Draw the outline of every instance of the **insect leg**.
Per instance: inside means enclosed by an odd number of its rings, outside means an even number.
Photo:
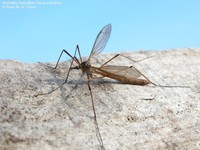
[[[137,61],[133,60],[132,60],[126,56],[125,56],[121,54],[118,54],[116,55],[107,61],[102,65],[98,68],[100,68],[104,67],[104,66],[119,56],[121,56],[127,59],[130,59],[128,60],[135,62],[133,63],[139,62],[146,59],[153,57],[153,56],[148,57]],[[155,87],[156,84],[150,81],[146,76],[142,74],[139,70],[132,66],[129,67],[136,69],[134,70],[137,70],[148,82],[149,80],[149,83],[153,84]]]
[[[55,67],[54,68],[56,69],[60,60],[61,57],[64,51],[72,60],[73,60],[77,61],[75,62],[79,64],[79,62],[77,58],[76,59],[76,54],[77,48],[79,52],[78,44],[77,47],[76,46],[74,57],[64,49],[62,51],[58,59]]]
[[[80,62],[81,63],[82,63],[82,59],[79,47],[79,46],[78,44],[76,48],[78,51]]]
[[[92,92],[90,85],[89,75],[88,77],[87,75],[88,80],[87,81],[88,88],[90,92],[91,99],[93,112],[94,118],[94,120],[96,132],[97,137],[101,146],[101,149],[104,150],[105,150],[103,142],[99,128],[97,120],[97,118],[94,102]]]
[[[123,57],[130,60],[131,61],[135,63],[138,62],[142,61],[149,58],[154,57],[154,56],[147,57],[140,60],[134,61],[136,60],[133,60],[126,56],[121,54],[118,54],[116,55],[107,61],[102,65],[101,66],[100,68],[107,64],[111,61],[118,57],[119,56]]]
[[[111,61],[119,56],[121,54],[118,54],[116,55],[110,59],[100,66],[100,69],[102,67]]]
[[[46,93],[40,94],[36,94],[35,96],[41,95],[45,95],[53,93],[55,91],[65,84],[67,82],[69,75],[71,69],[70,69],[73,64],[74,60],[79,66],[80,63],[78,59],[77,60],[76,55],[77,49],[79,52],[78,46],[78,44],[75,50],[74,56],[73,56],[70,54],[64,49],[62,51],[59,57],[55,67],[53,68],[56,69],[58,65],[58,64],[63,53],[64,51],[70,58],[71,56],[72,60],[70,64],[70,67],[69,67],[65,81],[66,82],[64,82],[56,88],[51,91],[50,91]]]
[[[72,60],[69,67],[65,81],[62,85],[61,83],[61,86],[67,82],[69,75],[69,74],[71,70],[70,68],[72,67],[73,63],[74,60],[79,66],[80,64],[77,58],[76,59],[76,54],[77,50],[77,48],[79,52],[78,46],[78,44],[75,50],[74,57],[71,56],[66,50],[67,54],[69,54],[69,55],[72,59]]]

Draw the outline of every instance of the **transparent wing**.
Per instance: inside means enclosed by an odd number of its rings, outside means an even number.
[[[123,76],[127,78],[137,78],[141,76],[141,73],[132,67],[131,66],[129,67],[125,66],[121,66],[107,65],[108,66],[104,66],[100,68],[101,70],[106,72],[120,76]]]
[[[110,36],[112,26],[111,28],[111,24],[109,24],[103,27],[103,28],[98,34],[95,41],[91,52],[88,58],[88,61],[90,61],[90,60],[94,55],[98,54],[103,51],[104,47],[105,48]]]

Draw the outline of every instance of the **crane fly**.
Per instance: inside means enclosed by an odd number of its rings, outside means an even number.
[[[95,127],[98,140],[101,146],[101,149],[105,149],[98,125],[96,111],[91,88],[90,83],[90,79],[94,79],[93,74],[97,74],[102,76],[100,77],[107,77],[127,83],[132,84],[145,85],[151,83],[147,80],[141,79],[137,79],[137,77],[141,76],[141,73],[137,70],[132,67],[123,66],[119,66],[107,65],[106,64],[114,59],[120,55],[118,54],[116,55],[105,63],[99,67],[95,67],[91,65],[91,59],[96,55],[97,55],[103,51],[109,39],[111,32],[111,28],[112,30],[111,24],[107,24],[109,25],[104,26],[100,32],[98,34],[94,43],[90,54],[87,60],[83,62],[79,48],[77,44],[75,51],[74,56],[73,56],[65,50],[62,50],[62,51],[54,68],[55,69],[57,68],[58,64],[63,53],[66,53],[72,60],[70,64],[70,65],[65,82],[53,90],[47,93],[39,94],[37,95],[43,95],[52,93],[66,83],[67,83],[70,71],[73,69],[80,69],[84,75],[85,73],[87,77],[87,85],[90,93],[91,99],[94,118]],[[74,67],[72,67],[74,61],[78,65]],[[77,51],[78,52],[79,58],[79,60],[76,56]]]
[[[53,90],[49,92],[41,94],[37,94],[37,96],[40,95],[50,94],[51,93],[58,89],[66,83],[67,83],[70,71],[73,69],[80,69],[84,75],[85,74],[86,74],[87,80],[87,84],[90,94],[93,112],[94,118],[95,127],[98,140],[99,140],[101,147],[101,149],[105,149],[98,125],[96,112],[92,93],[90,82],[91,79],[95,79],[93,76],[94,74],[101,75],[101,78],[106,77],[114,79],[122,82],[122,83],[138,85],[146,85],[151,83],[152,84],[156,86],[160,86],[153,83],[138,70],[134,67],[133,66],[127,67],[129,66],[123,66],[107,65],[108,63],[114,59],[119,56],[121,56],[125,57],[125,56],[118,54],[116,55],[112,58],[99,67],[92,66],[91,63],[91,59],[95,56],[102,52],[106,46],[110,36],[112,27],[111,28],[111,24],[107,24],[109,25],[104,26],[100,32],[98,34],[94,43],[90,54],[87,60],[83,62],[79,48],[77,44],[75,51],[74,56],[73,56],[65,50],[62,50],[62,51],[54,68],[55,69],[57,68],[58,64],[63,53],[66,53],[72,60],[70,64],[66,79],[65,80],[62,84]],[[72,67],[74,61],[78,65],[76,66]],[[77,51],[78,52],[79,58],[79,60],[76,56]],[[142,76],[146,79],[139,79],[140,76]],[[164,86],[162,87],[166,87],[168,86]],[[174,86],[170,86],[168,87],[172,87]]]

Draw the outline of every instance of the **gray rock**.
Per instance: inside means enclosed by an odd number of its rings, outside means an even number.
[[[91,81],[91,85],[97,116],[99,126],[105,149],[148,149],[200,149],[200,49],[178,49],[166,51],[151,51],[129,52],[123,54],[131,59],[138,60],[148,57],[150,58],[135,63],[121,56],[109,64],[132,66],[135,67],[151,81],[157,85],[178,86],[191,86],[189,87],[162,87],[150,85],[143,86],[123,84],[108,78]],[[41,95],[56,88],[65,81],[66,76],[70,62],[61,62],[56,70],[37,63],[23,63],[11,60],[0,60],[0,131],[0,149],[36,150],[53,149],[99,149],[100,145],[97,139],[90,95],[86,82],[85,76],[82,77],[80,70],[71,70],[68,82],[51,94]],[[98,58],[94,58],[93,63],[97,67],[115,54],[101,54]],[[53,67],[56,63],[44,63]]]

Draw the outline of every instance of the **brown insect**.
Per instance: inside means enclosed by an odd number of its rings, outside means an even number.
[[[75,69],[81,69],[82,73],[87,75],[87,83],[90,93],[92,105],[94,116],[94,118],[97,136],[99,140],[101,147],[101,149],[104,149],[103,141],[99,130],[97,119],[96,111],[91,88],[89,83],[92,78],[93,80],[93,74],[97,74],[102,76],[103,77],[107,77],[121,81],[125,83],[142,85],[149,84],[150,82],[146,80],[140,79],[135,79],[140,76],[141,76],[141,73],[135,69],[131,67],[121,66],[111,66],[105,65],[109,62],[115,58],[119,56],[119,54],[115,56],[99,67],[95,67],[91,65],[91,59],[96,55],[103,51],[103,50],[106,46],[108,40],[110,36],[111,30],[111,24],[107,24],[109,25],[104,26],[97,36],[95,41],[91,52],[87,60],[86,61],[82,61],[81,53],[80,52],[78,44],[75,51],[74,57],[65,50],[62,51],[60,55],[56,65],[55,68],[57,68],[57,66],[64,51],[68,56],[70,56],[72,59],[68,73],[65,81],[61,86],[67,82],[70,70]],[[78,60],[76,56],[77,50],[79,55],[80,61]],[[77,66],[73,67],[72,66],[74,60],[77,64]]]
[[[58,65],[58,64],[63,53],[63,52],[67,54],[72,60],[70,64],[70,65],[65,82],[58,87],[54,89],[54,90],[44,94],[39,94],[37,95],[42,95],[49,94],[53,92],[65,84],[68,80],[69,74],[72,69],[80,69],[84,75],[85,73],[87,77],[87,86],[88,86],[91,98],[92,106],[94,115],[94,119],[97,136],[101,146],[101,149],[105,149],[104,146],[102,138],[99,130],[95,108],[90,82],[91,79],[95,79],[93,75],[95,74],[100,75],[101,75],[101,78],[106,77],[114,79],[122,82],[127,84],[142,85],[152,84],[156,86],[160,86],[155,84],[150,81],[138,70],[132,66],[128,67],[129,66],[123,66],[107,65],[108,63],[117,57],[121,55],[119,54],[115,55],[114,57],[109,60],[99,67],[92,66],[91,63],[91,59],[96,55],[97,55],[102,52],[104,48],[105,48],[110,36],[111,32],[111,24],[107,24],[109,25],[104,26],[100,32],[98,34],[95,41],[91,52],[87,60],[83,62],[81,55],[78,44],[76,47],[76,51],[75,49],[74,57],[65,50],[62,50],[55,67],[53,68],[56,69]],[[75,56],[78,50],[79,59]],[[78,65],[74,67],[72,67],[73,63],[74,62]],[[142,76],[146,79],[139,79],[137,78],[141,76]],[[170,86],[168,87],[172,87],[174,86]],[[163,86],[166,87],[168,86]]]

